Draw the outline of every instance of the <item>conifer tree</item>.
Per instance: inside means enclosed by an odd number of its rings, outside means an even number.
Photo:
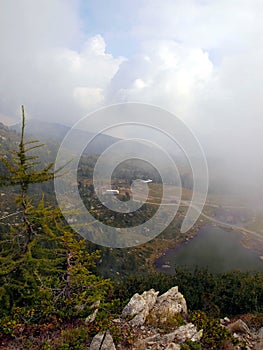
[[[0,186],[17,186],[19,190],[19,195],[16,200],[20,222],[9,223],[9,230],[0,236],[0,313],[10,314],[16,308],[20,308],[24,314],[25,310],[36,317],[44,317],[57,313],[71,315],[80,310],[87,315],[90,306],[94,301],[104,298],[109,287],[109,282],[101,279],[92,272],[99,256],[98,252],[88,253],[86,248],[87,242],[69,229],[63,220],[59,208],[52,208],[45,205],[44,196],[37,204],[32,202],[28,192],[29,186],[51,180],[58,175],[53,172],[53,162],[41,168],[41,163],[37,155],[31,155],[31,152],[42,146],[38,141],[25,141],[25,113],[22,105],[22,121],[21,136],[18,150],[12,152],[12,162],[4,156],[1,160],[7,170],[0,177]]]

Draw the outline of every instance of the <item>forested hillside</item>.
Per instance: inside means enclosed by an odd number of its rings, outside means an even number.
[[[193,322],[200,326],[200,316],[203,321],[205,335],[198,344],[199,349],[219,349],[225,340],[231,341],[232,337],[221,339],[218,335],[220,327],[209,326],[221,317],[232,317],[243,314],[249,326],[256,330],[263,325],[263,276],[259,273],[242,273],[238,271],[215,275],[198,269],[194,272],[174,267],[176,272],[173,276],[156,273],[149,257],[158,252],[156,246],[164,236],[137,248],[123,249],[112,249],[95,246],[71,230],[63,218],[55,202],[52,183],[55,176],[63,176],[63,169],[55,174],[53,170],[53,163],[48,160],[55,156],[50,149],[44,151],[44,146],[37,141],[24,139],[25,119],[23,110],[22,128],[19,134],[0,124],[1,159],[0,172],[1,195],[0,236],[0,333],[1,349],[86,349],[92,338],[98,332],[110,330],[115,340],[128,349],[132,349],[133,340],[127,328],[124,333],[112,320],[117,317],[125,304],[134,293],[139,293],[152,288],[164,292],[177,284],[187,300]],[[197,349],[196,344],[186,344],[184,349]],[[98,310],[92,321],[94,313],[94,309]],[[146,207],[143,213],[151,210]]]

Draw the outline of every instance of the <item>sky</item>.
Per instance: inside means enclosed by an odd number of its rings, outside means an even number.
[[[62,123],[71,125],[90,112],[113,103],[132,101],[147,103],[162,107],[178,116],[194,131],[208,152],[212,149],[223,157],[231,153],[235,154],[245,173],[244,167],[259,167],[262,146],[263,117],[263,68],[263,0],[141,0],[1,0],[0,5],[0,121],[18,121],[20,117],[20,105],[24,104],[29,118]]]

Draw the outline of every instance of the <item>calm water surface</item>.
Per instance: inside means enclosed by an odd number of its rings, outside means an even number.
[[[191,240],[174,249],[168,249],[165,254],[156,260],[156,266],[159,271],[170,273],[174,273],[174,266],[176,265],[189,267],[193,269],[197,266],[201,268],[208,268],[209,271],[214,272],[223,272],[235,269],[242,270],[240,271],[254,270],[263,271],[263,260],[260,259],[260,255],[243,246],[240,241],[242,234],[234,231],[229,231],[209,225],[207,225],[201,228],[197,236]]]

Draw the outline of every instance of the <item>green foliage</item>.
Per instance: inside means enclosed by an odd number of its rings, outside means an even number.
[[[57,339],[57,343],[55,347],[56,348],[60,350],[74,349],[79,350],[83,350],[87,349],[87,338],[88,340],[87,333],[87,329],[84,327],[78,327],[80,328],[63,330],[61,333],[60,339]]]
[[[64,272],[63,279],[60,283],[56,293],[55,299],[56,307],[60,310],[65,310],[63,316],[65,318],[69,318],[76,315],[86,317],[91,311],[90,306],[97,301],[104,301],[107,295],[110,294],[111,284],[109,280],[105,280],[93,273],[97,260],[101,257],[98,251],[90,253],[86,249],[87,244],[86,240],[79,237],[69,232],[65,231],[59,237],[60,244],[65,250]]]
[[[202,345],[200,343],[191,341],[192,340],[188,340],[188,341],[185,342],[187,343],[181,344],[181,350],[202,350]]]
[[[201,342],[204,349],[219,349],[223,346],[226,341],[229,341],[234,344],[234,345],[238,343],[235,338],[231,335],[227,329],[222,327],[220,323],[220,319],[209,317],[206,313],[199,311],[195,311],[190,314],[190,321],[194,323],[198,330],[203,330],[203,335],[201,339]]]
[[[85,317],[91,312],[90,306],[97,300],[103,302],[110,289],[110,282],[101,278],[94,273],[96,262],[100,256],[98,251],[88,252],[86,240],[73,233],[65,224],[58,208],[46,206],[43,196],[38,203],[30,197],[29,188],[37,183],[41,184],[52,179],[55,175],[52,169],[53,162],[42,168],[37,155],[29,154],[42,146],[33,141],[26,142],[24,138],[25,122],[24,110],[22,106],[22,130],[18,150],[12,152],[12,157],[5,157],[1,160],[7,170],[0,175],[0,182],[1,186],[18,186],[20,192],[15,203],[18,209],[14,214],[19,219],[15,222],[9,222],[9,229],[0,234],[0,317],[12,317],[25,324],[51,319],[55,314],[63,320],[74,316]],[[12,327],[17,326],[12,323],[2,329],[2,333],[12,335]]]
[[[10,224],[10,230],[1,234],[0,249],[0,261],[1,265],[0,280],[1,288],[0,292],[1,312],[9,313],[16,306],[30,305],[39,301],[39,298],[43,298],[42,291],[39,287],[39,275],[44,276],[51,272],[57,262],[54,255],[43,244],[44,240],[48,246],[50,241],[54,240],[54,235],[49,231],[45,231],[41,223],[52,220],[54,216],[53,211],[48,208],[45,208],[43,199],[36,208],[28,196],[28,187],[32,184],[48,181],[54,177],[54,173],[51,169],[53,165],[52,163],[41,169],[35,169],[40,164],[37,160],[38,156],[30,156],[28,153],[41,146],[35,141],[25,142],[24,138],[25,122],[24,109],[22,106],[22,127],[21,138],[18,146],[18,150],[12,152],[12,156],[10,161],[5,156],[1,159],[6,168],[6,173],[0,175],[0,185],[5,186],[18,186],[20,193],[16,199],[17,213],[19,220],[15,225]],[[51,260],[48,267],[47,260]]]
[[[132,331],[127,327],[122,328],[111,322],[135,292],[141,293],[152,288],[162,293],[177,284],[186,298],[189,310],[203,310],[191,313],[190,320],[200,329],[204,331],[201,344],[189,341],[182,345],[182,349],[230,349],[235,342],[227,330],[221,327],[218,317],[235,315],[245,313],[257,313],[246,317],[245,322],[256,330],[262,326],[263,320],[263,280],[262,273],[244,273],[237,271],[214,275],[205,270],[197,269],[193,272],[177,267],[175,275],[155,274],[148,274],[142,263],[141,270],[146,271],[135,276],[127,276],[127,264],[131,272],[143,261],[143,257],[136,256],[137,250],[117,250],[103,249],[103,263],[107,266],[106,274],[118,270],[119,280],[113,283],[99,276],[97,272],[97,262],[101,259],[101,255],[94,245],[88,245],[86,241],[71,231],[62,218],[58,208],[46,205],[43,194],[40,198],[31,197],[31,187],[47,183],[54,178],[53,163],[42,166],[35,152],[41,149],[37,141],[24,141],[25,120],[24,111],[22,108],[22,131],[18,150],[10,152],[1,158],[0,167],[0,186],[14,186],[19,193],[13,205],[15,208],[1,228],[0,235],[0,339],[20,338],[23,344],[20,348],[65,349],[86,349],[91,338],[99,332],[110,331],[116,343],[126,340],[126,346],[131,345],[133,341]],[[100,300],[99,311],[95,321],[89,325],[82,323],[75,328],[72,322],[70,327],[57,331],[64,321],[73,322],[77,319],[85,318],[94,311],[94,304]],[[24,339],[30,334],[38,336],[44,332],[49,339],[50,332],[54,332],[56,336],[53,342],[40,340],[36,345]],[[184,324],[184,319],[179,315],[168,319],[164,328],[168,330]],[[134,225],[152,213],[152,209],[147,205],[142,208],[137,217],[132,217],[131,221]],[[85,185],[82,191],[94,196],[94,188],[90,183]],[[107,212],[105,220],[109,225],[112,213]],[[117,220],[121,226],[123,218],[114,215],[115,225]],[[88,196],[85,200],[87,207],[92,206]]]
[[[53,163],[51,163],[39,170],[36,168],[39,164],[38,160],[38,156],[28,155],[28,152],[31,152],[36,149],[43,146],[43,144],[39,144],[39,140],[35,140],[26,142],[24,138],[25,126],[25,119],[24,108],[22,105],[22,121],[21,136],[18,150],[12,152],[12,162],[8,161],[7,157],[2,157],[1,160],[5,166],[9,173],[0,175],[0,186],[13,186],[18,185],[21,189],[21,200],[23,200],[24,193],[28,188],[29,184],[40,183],[51,180],[54,176],[54,172],[52,171]]]
[[[166,321],[162,324],[160,324],[158,319],[156,319],[151,313],[147,316],[146,323],[154,327],[157,327],[164,330],[169,331],[172,329],[175,329],[185,324],[185,320],[181,314],[179,313],[175,315],[172,315],[172,316],[168,314],[166,317]]]
[[[0,340],[3,336],[7,336],[6,335],[14,337],[14,336],[19,334],[20,329],[22,325],[17,318],[15,318],[8,316],[6,316],[0,319]]]
[[[194,272],[178,267],[175,275],[168,275],[161,273],[156,273],[145,275],[131,275],[122,280],[115,281],[115,285],[114,296],[125,303],[136,292],[141,293],[145,290],[153,288],[161,293],[163,293],[174,286],[179,286],[180,291],[184,296],[187,301],[188,308],[192,310],[202,310],[215,317],[223,317],[226,315],[231,316],[248,313],[263,313],[263,277],[262,273],[231,271],[226,273],[216,274],[209,273],[207,270],[196,269]]]

